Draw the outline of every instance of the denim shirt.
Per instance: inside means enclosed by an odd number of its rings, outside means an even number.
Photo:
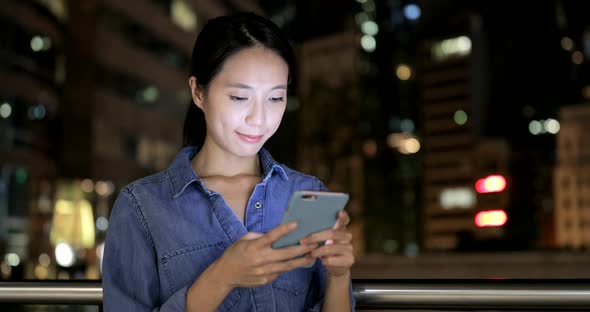
[[[168,169],[130,184],[119,193],[111,213],[104,250],[103,271],[104,311],[184,311],[187,290],[207,267],[222,255],[227,248],[248,232],[265,233],[279,225],[291,194],[297,190],[326,190],[325,186],[315,177],[305,175],[275,162],[267,151],[263,149],[258,153],[264,178],[255,188],[247,204],[244,224],[240,221],[219,193],[207,189],[203,182],[193,171],[190,161],[199,152],[197,147],[188,147],[181,150]],[[269,284],[251,288],[234,288],[218,307],[217,311],[320,311],[326,284],[326,271],[319,260],[310,268],[299,268],[282,274]],[[354,311],[354,300],[351,289],[350,294],[351,306]]]

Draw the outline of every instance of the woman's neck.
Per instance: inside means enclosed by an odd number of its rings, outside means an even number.
[[[243,175],[250,176],[261,176],[261,170],[258,155],[256,155],[249,157],[240,157],[229,153],[212,144],[208,144],[206,142],[196,156],[191,160],[191,164],[196,174],[201,178],[218,176],[227,177],[231,177]]]

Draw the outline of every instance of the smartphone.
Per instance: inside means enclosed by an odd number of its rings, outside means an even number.
[[[297,228],[279,239],[272,244],[272,248],[281,248],[299,244],[299,241],[306,236],[314,233],[333,228],[337,220],[339,211],[343,210],[349,199],[349,194],[345,193],[313,191],[295,191],[290,200],[289,205],[282,218],[281,224],[297,221]]]

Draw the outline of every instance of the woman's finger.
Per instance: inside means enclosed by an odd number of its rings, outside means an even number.
[[[256,239],[264,235],[263,233],[252,232],[248,232],[239,239],[244,240],[251,240]]]
[[[330,267],[350,268],[354,263],[355,261],[354,257],[346,256],[332,256],[328,257],[320,258],[323,265],[329,268]]]
[[[352,235],[349,231],[341,229],[337,230],[331,230],[327,230],[315,233],[310,235],[306,237],[301,240],[301,244],[315,244],[323,242],[326,242],[330,240],[337,243],[348,243],[352,241]]]
[[[310,252],[310,255],[315,258],[320,258],[328,256],[348,255],[352,255],[353,249],[352,245],[348,244],[333,244],[331,245],[326,245],[318,248]]]
[[[334,227],[334,229],[346,228],[346,227],[350,222],[350,218],[347,212],[343,210],[338,213],[338,218],[336,223]]]
[[[298,225],[294,222],[290,222],[290,223],[280,225],[276,227],[257,239],[262,245],[266,245],[270,246],[271,244],[287,234],[293,231],[297,226]]]
[[[286,261],[274,262],[265,266],[264,270],[271,274],[278,274],[311,264],[316,258],[312,257],[310,254],[306,254],[306,255],[293,259]]]
[[[267,263],[274,262],[289,260],[304,254],[308,253],[314,249],[318,248],[316,244],[302,244],[278,249],[269,249],[264,252],[264,256]]]

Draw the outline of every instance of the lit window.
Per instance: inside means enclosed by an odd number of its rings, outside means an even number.
[[[185,31],[190,32],[196,32],[197,28],[197,19],[196,15],[189,4],[184,0],[173,0],[171,4],[170,10],[171,18],[174,23]]]
[[[433,57],[435,61],[441,62],[454,57],[462,57],[470,54],[471,52],[472,44],[470,38],[466,36],[459,36],[461,37],[452,38],[441,41],[433,45],[431,52]]]
[[[374,37],[369,35],[365,35],[361,37],[361,47],[367,52],[373,52],[376,48],[376,41]]]
[[[365,35],[374,36],[378,34],[379,29],[378,25],[374,21],[368,20],[366,21],[364,21],[361,25],[361,30]]]
[[[415,4],[409,4],[404,7],[404,15],[407,19],[412,20],[418,20],[421,15],[421,10],[419,6]]]
[[[396,74],[399,79],[404,81],[410,79],[412,74],[412,70],[411,69],[408,65],[404,64],[401,64],[397,66],[396,70]]]

